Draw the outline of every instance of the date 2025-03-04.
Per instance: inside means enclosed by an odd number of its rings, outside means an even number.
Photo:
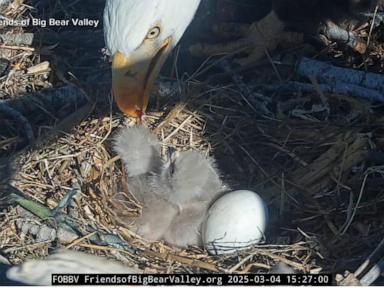
[[[244,275],[222,274],[52,274],[52,284],[57,285],[66,285],[70,284],[77,285],[117,285],[132,284],[141,285],[192,285],[196,286],[203,285],[216,285],[220,286],[231,285],[299,285],[325,286],[332,285],[333,279],[332,274],[250,274]]]

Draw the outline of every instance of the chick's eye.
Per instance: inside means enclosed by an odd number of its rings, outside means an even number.
[[[157,27],[154,27],[148,32],[147,37],[149,39],[153,39],[158,37],[160,33],[160,28],[156,26]]]

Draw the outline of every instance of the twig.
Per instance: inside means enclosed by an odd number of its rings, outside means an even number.
[[[377,14],[379,7],[380,6],[376,5],[372,21],[369,32],[366,46],[368,47],[370,46],[371,38],[373,30],[376,20]]]
[[[354,208],[353,207],[352,213],[348,221],[344,227],[343,228],[340,234],[341,235],[345,234],[346,232],[349,228],[353,220],[358,208],[360,204],[361,199],[364,191],[367,179],[370,174],[369,170],[368,172],[365,176],[362,184],[360,190],[359,195]]]
[[[92,234],[89,238],[92,242],[98,245],[103,245],[115,247],[121,249],[128,251],[133,254],[137,253],[137,249],[133,248],[123,241],[117,236],[112,234],[107,234],[96,230],[90,226],[84,228],[80,228],[77,224],[77,221],[71,217],[65,214],[58,212],[54,214],[52,210],[48,208],[43,205],[15,193],[11,193],[10,197],[14,202],[43,220],[53,219],[56,224],[67,231],[72,233],[76,233],[82,235],[82,236]],[[96,232],[93,234],[91,233]]]
[[[237,87],[240,91],[242,98],[246,103],[257,115],[264,114],[271,116],[272,114],[267,108],[265,103],[259,102],[255,94],[246,83],[245,83],[240,75],[234,72],[233,73],[233,68],[228,61],[229,60],[224,59],[220,63],[223,70],[231,76],[233,82]],[[254,99],[257,105],[258,109],[253,105],[249,101],[250,98]]]
[[[383,97],[384,89],[384,77],[382,74],[378,74],[369,72],[360,71],[352,69],[337,67],[327,63],[312,59],[306,58],[305,57],[300,60],[297,71],[301,76],[306,77],[313,76],[321,82],[319,83],[325,83],[329,85],[336,84],[347,83],[353,86],[358,86],[363,87],[367,89],[371,89],[381,93],[381,97],[374,97],[379,99],[376,100],[384,102],[384,95]]]
[[[317,88],[323,93],[330,93],[347,95],[356,97],[372,101],[384,102],[384,94],[375,90],[370,89],[353,84],[337,81],[330,84],[318,84],[316,88],[313,84],[292,81],[278,86],[274,85],[264,85],[263,88],[267,91],[284,91],[284,93],[301,92],[306,93],[310,93],[317,92]]]
[[[384,243],[384,238],[376,248],[369,256],[359,267],[353,274],[346,270],[345,276],[340,275],[336,275],[336,280],[338,285],[345,286],[357,285],[368,286],[375,282],[381,275],[384,271],[384,259],[383,255]]]
[[[17,34],[0,34],[0,37],[1,41],[7,45],[16,45],[16,46],[20,45],[24,45],[29,46],[33,43],[34,35],[33,33],[19,33]]]
[[[355,276],[358,277],[362,277],[363,274],[364,276],[364,271],[366,271],[375,259],[376,258],[378,258],[378,255],[382,255],[382,254],[384,251],[384,239],[381,240],[381,241],[375,249],[369,256],[365,262],[361,265],[359,267],[354,273]]]
[[[55,215],[61,209],[63,209],[67,207],[70,203],[73,198],[79,193],[81,193],[81,188],[78,182],[77,181],[73,181],[72,185],[72,189],[67,193],[64,196],[60,201],[58,205],[52,210],[52,214]]]
[[[0,45],[0,49],[18,50],[20,50],[30,52],[34,52],[35,50],[34,48],[30,47],[16,46],[4,45]]]
[[[363,286],[368,286],[370,285],[378,279],[384,271],[384,258],[383,258],[379,261],[361,278],[360,283]]]
[[[14,99],[10,100],[6,100],[7,105],[17,110],[24,115],[32,114],[47,113],[42,107],[48,107],[55,111],[69,105],[72,107],[80,107],[84,105],[89,99],[89,98],[85,92],[79,88],[73,85],[67,85],[59,88],[42,90],[42,91]]]
[[[144,255],[145,254],[149,256],[160,258],[166,260],[171,260],[176,261],[180,263],[186,264],[193,267],[197,267],[211,271],[216,272],[220,272],[220,270],[213,264],[201,261],[202,260],[193,259],[181,256],[168,253],[161,253],[153,251],[144,251]]]
[[[362,54],[365,53],[366,49],[367,49],[367,45],[356,36],[354,32],[348,31],[337,25],[331,21],[326,21],[325,25],[324,30],[325,35],[332,40],[338,41],[339,42],[343,42],[347,45],[352,48],[356,51]]]

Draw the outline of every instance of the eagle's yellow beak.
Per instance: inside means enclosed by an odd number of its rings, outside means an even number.
[[[127,115],[140,118],[145,111],[148,103],[149,94],[153,86],[155,80],[171,49],[171,38],[167,38],[161,45],[156,45],[144,42],[139,48],[134,51],[127,57],[121,53],[118,52],[113,55],[112,66],[112,93],[119,109]]]

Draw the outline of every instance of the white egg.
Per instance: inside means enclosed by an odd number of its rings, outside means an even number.
[[[209,253],[215,255],[229,253],[243,249],[260,242],[264,239],[264,232],[266,227],[267,215],[267,209],[261,197],[255,192],[244,190],[239,190],[229,193],[216,200],[209,210],[206,220],[203,226],[203,239],[205,247]]]

